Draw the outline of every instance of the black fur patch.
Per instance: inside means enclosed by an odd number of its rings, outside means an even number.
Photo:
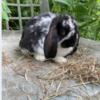
[[[62,42],[61,45],[62,48],[67,48],[75,45],[76,38],[76,34],[72,36],[68,39]]]
[[[21,48],[27,49],[31,52],[34,52],[34,48],[31,46],[35,46],[38,42],[38,39],[41,37],[42,33],[41,34],[41,29],[38,25],[37,27],[34,27],[34,31],[32,33],[30,29],[31,28],[28,28],[24,29],[21,40],[19,45],[20,45]]]

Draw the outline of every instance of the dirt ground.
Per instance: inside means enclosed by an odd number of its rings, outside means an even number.
[[[2,73],[3,79],[3,88],[2,92],[3,96],[3,100],[100,100],[100,51],[100,42],[97,42],[90,40],[82,38],[80,40],[80,45],[78,50],[76,54],[72,56],[68,57],[68,61],[69,61],[66,66],[66,67],[55,63],[50,61],[44,62],[40,62],[35,60],[33,57],[29,56],[25,56],[21,54],[18,48],[18,44],[20,39],[20,34],[18,33],[19,34],[11,33],[13,34],[8,33],[10,34],[3,34],[3,64],[2,69],[3,69]],[[77,68],[83,63],[77,64],[79,65],[74,66],[74,69],[75,70],[71,69],[73,65],[79,62],[80,61],[84,61],[81,71],[86,71],[83,72],[77,71],[81,68]],[[87,74],[88,78],[86,80],[81,74],[81,73],[86,74]],[[80,53],[82,50],[83,54]],[[77,58],[76,60],[76,56],[78,56]],[[89,70],[91,71],[87,71],[85,70]],[[90,73],[86,73],[84,72],[88,72]],[[89,74],[93,74],[89,76]],[[97,81],[99,82],[94,82]]]

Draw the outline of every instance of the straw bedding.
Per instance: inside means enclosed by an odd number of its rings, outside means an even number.
[[[63,78],[64,79],[73,79],[80,82],[90,82],[88,81],[95,82],[93,81],[98,82],[100,82],[100,64],[98,64],[95,57],[89,54],[89,51],[85,48],[80,47],[77,52],[73,55],[68,57],[67,59],[68,59],[66,63],[61,65],[62,64],[56,64],[59,66],[53,70],[49,72],[45,75],[43,77],[39,76],[37,77],[44,80],[58,80]],[[7,64],[12,63],[12,61],[4,51],[3,53],[3,66],[6,65],[7,67]],[[29,57],[26,63],[27,63],[27,66],[28,67],[32,66],[34,64],[31,64],[31,59],[33,58]],[[26,65],[24,62],[25,65],[24,66]]]
[[[80,47],[79,47],[77,51],[74,55],[68,57],[67,59],[68,59],[66,63],[64,64],[57,64],[53,62],[49,61],[50,62],[42,62],[34,61],[33,63],[33,58],[29,56],[23,58],[22,55],[19,54],[21,56],[15,62],[14,59],[10,58],[6,51],[3,51],[2,56],[3,57],[2,62],[3,68],[8,67],[8,69],[11,67],[17,75],[21,75],[27,81],[31,81],[36,84],[37,84],[38,87],[41,88],[42,92],[43,92],[43,96],[42,97],[40,96],[38,97],[42,100],[48,100],[51,98],[58,96],[66,95],[70,95],[71,91],[72,93],[74,89],[78,87],[83,86],[85,87],[86,84],[92,83],[98,85],[100,85],[100,64],[98,64],[96,58],[90,54],[88,50],[86,48]],[[67,80],[74,80],[79,83],[78,84],[69,86],[67,82]],[[84,91],[82,89],[81,94],[82,97],[84,92]],[[49,69],[50,70],[46,71],[45,70],[44,66],[47,68],[45,69]],[[86,96],[87,96],[90,98],[87,93],[86,92]],[[77,95],[77,91],[78,91],[77,89],[76,93]],[[18,53],[16,54],[18,55]],[[45,71],[46,73],[44,73]]]
[[[100,82],[100,65],[98,64],[97,63],[96,58],[88,54],[88,52],[86,48],[79,48],[77,52],[72,56],[68,57],[67,63],[66,63],[62,65],[60,65],[58,64],[59,67],[54,70],[50,72],[46,75],[43,77],[39,77],[39,78],[47,80],[54,80],[63,79],[61,78],[65,79],[67,78],[68,79],[73,79],[80,82],[95,82],[93,81],[98,82]]]

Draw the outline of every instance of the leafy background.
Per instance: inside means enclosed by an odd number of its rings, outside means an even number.
[[[100,0],[49,0],[50,10],[50,11],[55,13],[59,13],[63,14],[64,13],[69,14],[73,16],[74,16],[78,23],[80,31],[82,37],[89,38],[95,40],[100,40]],[[8,8],[5,1],[3,0],[3,5],[2,3],[3,10],[2,14],[3,18],[3,26],[6,26],[5,25],[5,20],[8,20],[8,15],[11,16],[18,16],[18,12],[16,8],[11,8],[10,6],[8,10]],[[31,16],[30,11],[31,10],[27,8],[27,10],[23,8],[21,11],[22,11],[22,15],[25,16]],[[40,11],[39,7],[36,7],[34,10],[34,14],[37,15],[37,14],[41,12]],[[30,0],[20,0],[21,3],[30,3]],[[13,29],[15,29],[12,27],[18,27],[18,23],[17,22],[16,24],[13,20],[12,23],[15,23],[15,24],[10,27]],[[7,0],[7,2],[14,3],[16,3],[16,0]],[[33,3],[37,4],[38,2],[39,4],[39,0],[33,0]],[[4,28],[6,27],[4,27],[2,27]]]
[[[51,0],[49,0],[51,11],[55,12],[56,13],[64,13],[68,14],[67,13],[74,16],[78,22],[78,23],[80,30],[81,36],[85,37],[86,38],[90,38],[96,40],[100,40],[100,0],[52,0],[52,3]]]

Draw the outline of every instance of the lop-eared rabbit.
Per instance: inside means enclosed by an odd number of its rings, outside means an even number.
[[[49,12],[49,13],[40,14],[40,15],[32,17],[25,26],[23,30],[22,36],[20,41],[19,45],[21,49],[21,50],[24,54],[28,52],[34,55],[34,57],[36,60],[43,61],[51,59],[59,63],[64,63],[68,60],[65,58],[69,55],[74,53],[77,49],[79,41],[79,34],[78,27],[75,20],[72,16],[68,15],[66,15],[54,14]]]

